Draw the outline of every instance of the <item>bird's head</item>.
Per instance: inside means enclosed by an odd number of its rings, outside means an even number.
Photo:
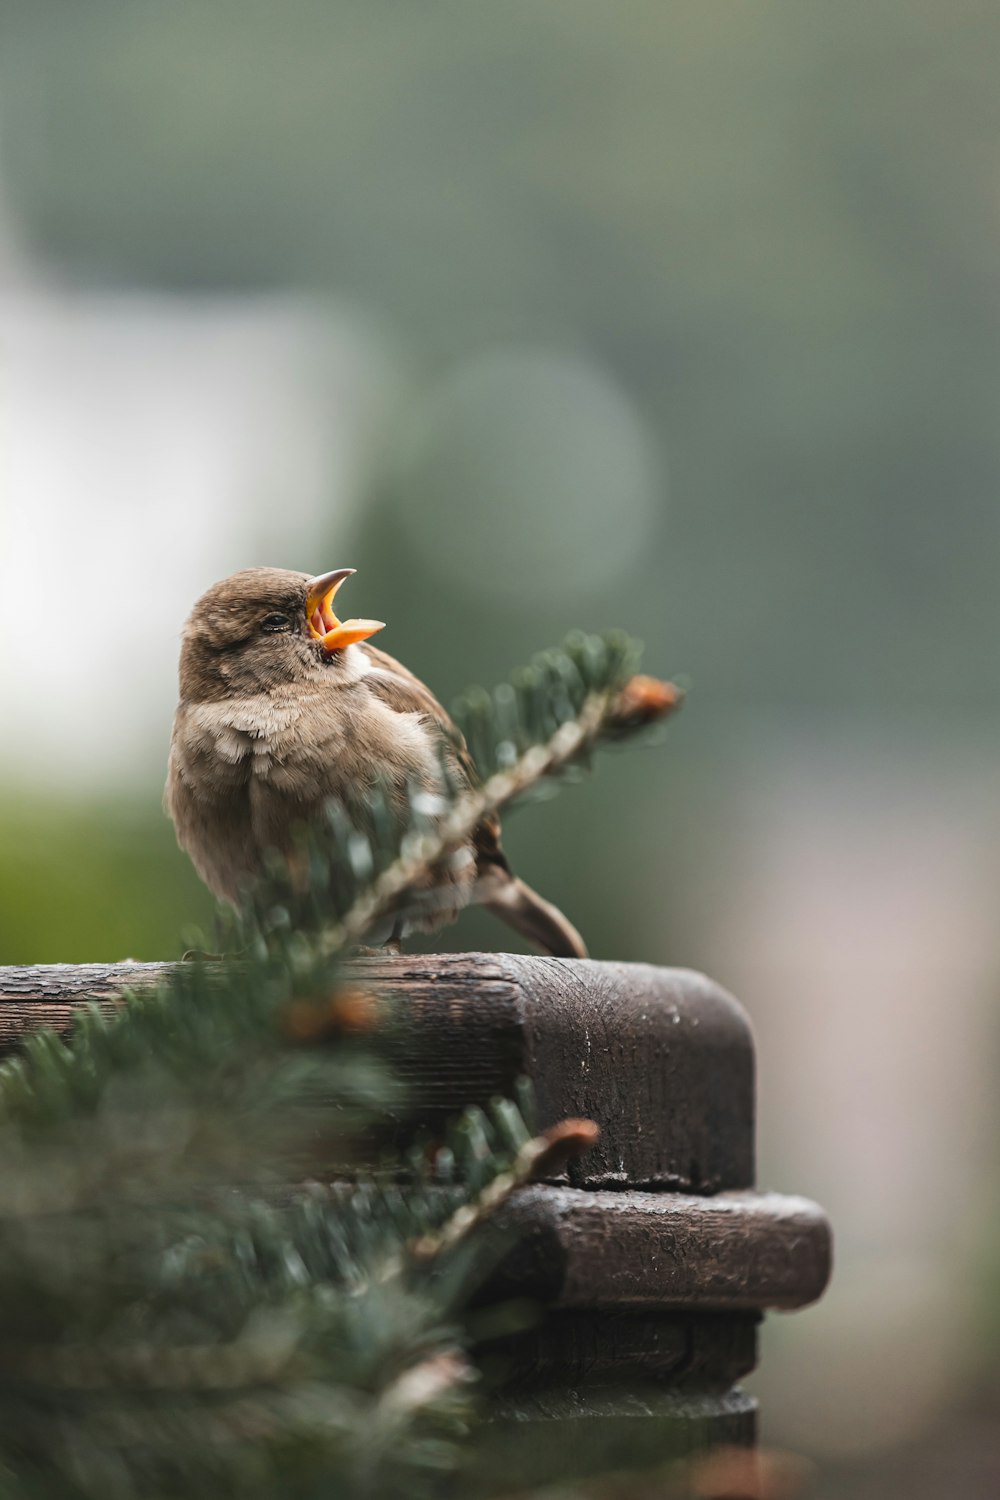
[[[240,571],[212,586],[197,602],[184,628],[180,667],[181,695],[190,701],[208,701],[268,690],[285,683],[306,679],[328,668],[347,670],[351,658],[348,648],[383,629],[383,622],[363,619],[338,620],[332,604],[339,587],[355,570],[347,567],[314,577],[283,569],[254,568]]]

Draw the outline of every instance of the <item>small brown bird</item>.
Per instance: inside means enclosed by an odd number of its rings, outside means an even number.
[[[349,807],[363,809],[365,796],[376,784],[395,790],[401,801],[410,787],[440,793],[442,748],[456,786],[476,784],[477,773],[458,730],[428,688],[393,657],[367,643],[383,622],[360,619],[339,620],[333,610],[334,595],[354,570],[345,567],[316,577],[280,569],[252,568],[237,573],[211,587],[196,604],[184,628],[180,665],[180,699],[173,727],[165,801],[180,843],[215,896],[234,904],[259,873],[268,850],[289,853],[295,826],[319,822],[326,799],[339,798]],[[451,920],[471,899],[480,899],[524,936],[554,956],[587,957],[582,939],[565,917],[512,873],[501,845],[499,819],[491,814],[483,819],[466,847],[435,875],[440,900],[416,925],[429,931]]]

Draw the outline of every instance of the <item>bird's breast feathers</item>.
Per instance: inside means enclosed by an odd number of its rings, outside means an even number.
[[[300,795],[307,784],[324,798],[372,781],[376,777],[436,784],[439,779],[437,732],[419,711],[399,712],[366,690],[360,682],[349,691],[332,692],[321,686],[292,698],[276,692],[220,702],[184,705],[179,713],[174,739],[185,781],[228,779],[267,784],[286,794]]]
[[[280,747],[293,739],[295,727],[302,718],[302,707],[294,703],[280,701],[270,694],[212,703],[188,705],[184,716],[186,728],[191,741],[229,765],[257,761],[266,764]]]

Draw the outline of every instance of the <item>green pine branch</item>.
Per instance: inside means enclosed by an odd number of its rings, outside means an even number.
[[[515,1102],[466,1112],[428,1155],[389,1158],[380,1174],[351,1182],[370,1151],[365,1132],[406,1105],[381,1047],[386,1011],[341,973],[343,953],[391,915],[420,905],[429,872],[462,844],[485,813],[512,804],[586,763],[596,747],[633,736],[677,706],[675,690],[635,675],[637,649],[625,637],[580,637],[543,656],[492,694],[472,693],[455,711],[482,777],[471,791],[452,786],[442,757],[443,798],[412,794],[402,814],[377,791],[362,808],[329,807],[326,837],[303,834],[291,860],[275,859],[228,931],[238,955],[221,963],[178,963],[155,991],[132,994],[114,1016],[92,1007],[80,1014],[68,1043],[40,1032],[0,1077],[0,1497],[79,1500],[221,1496],[430,1496],[456,1464],[474,1409],[466,1308],[490,1261],[480,1230],[518,1188],[594,1138],[590,1122],[570,1122],[538,1139]],[[340,1182],[287,1193],[285,1185],[328,1171],[343,1163]]]
[[[358,1185],[299,1189],[284,1206],[238,1195],[150,1215],[148,1210],[19,1222],[15,1253],[7,1221],[0,1245],[0,1455],[14,1475],[45,1475],[47,1496],[102,1496],[109,1492],[125,1495],[309,1494],[319,1477],[343,1494],[419,1495],[458,1461],[457,1444],[467,1431],[474,1376],[461,1327],[462,1306],[490,1263],[472,1252],[471,1235],[517,1187],[593,1141],[593,1126],[578,1122],[533,1139],[521,1111],[509,1103],[464,1113],[430,1161],[409,1182],[370,1179]]]

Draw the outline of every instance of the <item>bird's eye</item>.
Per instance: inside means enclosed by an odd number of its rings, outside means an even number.
[[[290,629],[291,623],[290,618],[282,613],[271,613],[261,623],[261,630],[266,633],[278,633]]]

